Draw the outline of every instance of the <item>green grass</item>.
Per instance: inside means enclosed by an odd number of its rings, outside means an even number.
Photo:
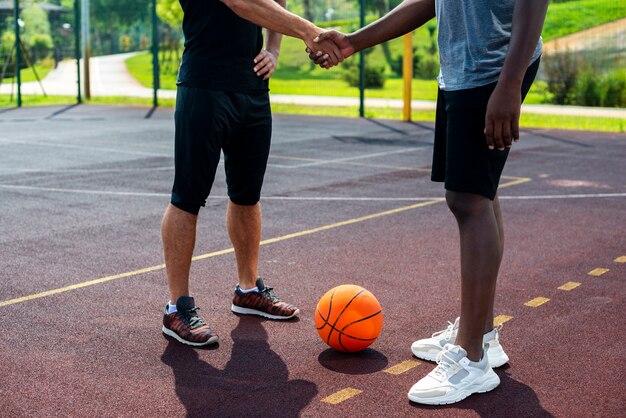
[[[583,118],[576,116],[546,115],[523,113],[520,124],[523,128],[537,128],[615,132],[624,133],[626,128],[624,120],[615,118],[595,118],[591,117]],[[272,109],[274,113],[347,117],[358,117],[358,107],[344,107],[338,108],[273,104]],[[381,108],[367,108],[365,116],[370,118],[391,119],[402,119],[402,113],[401,109]],[[412,121],[435,122],[435,111],[412,111]]]
[[[615,118],[606,118],[532,114],[526,112],[522,114],[521,126],[528,128],[541,128],[598,131],[622,133],[626,132],[625,120]],[[294,114],[345,117],[358,117],[358,107],[325,107],[272,104],[273,113],[282,114]],[[90,104],[124,106],[137,106],[149,108],[152,104],[152,99],[120,97],[99,97],[86,102]],[[62,96],[24,96],[24,106],[66,105],[75,103],[75,98]],[[365,116],[370,118],[391,119],[402,119],[402,113],[401,109],[383,108],[367,108]],[[434,122],[435,116],[435,111],[412,111],[412,120],[419,121]],[[15,102],[9,102],[9,95],[0,95],[0,108],[15,107]],[[159,103],[161,107],[172,107],[176,104],[173,99],[160,99]]]
[[[567,2],[550,4],[548,10],[542,35],[545,42],[557,38],[597,26],[626,17],[626,3],[622,0],[577,0]]]
[[[280,94],[349,97],[359,97],[358,88],[351,87],[341,77],[341,69],[324,70],[319,68],[297,67],[291,65],[291,60],[289,65],[280,65],[270,81],[270,89],[273,94]],[[129,71],[141,84],[147,87],[152,87],[152,71],[151,56],[147,54],[142,54],[130,58],[126,61]],[[402,99],[403,95],[403,79],[388,75],[383,89],[366,89],[366,97],[375,98]],[[437,82],[433,80],[413,79],[412,96],[414,100],[436,100],[437,94]],[[548,95],[547,88],[544,82],[536,82],[525,101],[529,104],[547,103]],[[175,74],[161,74],[161,86],[165,89],[176,89]],[[283,56],[287,54],[283,51]]]
[[[40,79],[43,80],[49,72],[53,69],[54,65],[54,61],[49,58],[38,62],[35,66],[35,70]],[[22,69],[21,74],[21,80],[23,83],[27,82],[36,81],[37,79],[34,72],[31,67]],[[11,77],[4,78],[4,82],[11,82]]]

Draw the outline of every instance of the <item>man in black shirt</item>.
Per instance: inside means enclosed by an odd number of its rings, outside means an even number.
[[[218,342],[218,336],[197,314],[198,309],[189,291],[189,273],[195,242],[197,218],[200,207],[204,206],[211,189],[220,157],[223,151],[228,190],[227,227],[235,251],[239,281],[235,289],[231,310],[236,313],[258,315],[273,319],[288,319],[297,315],[300,311],[293,305],[280,301],[258,275],[258,261],[261,225],[260,194],[269,153],[272,122],[268,91],[268,79],[273,74],[280,49],[281,33],[303,39],[308,47],[325,55],[336,64],[344,58],[339,49],[330,41],[320,44],[312,41],[322,31],[311,23],[284,10],[285,0],[179,0],[184,11],[183,30],[185,37],[185,49],[179,73],[175,118],[175,174],[170,203],[163,217],[162,234],[170,300],[165,308],[162,332],[185,344],[200,346]],[[264,50],[261,25],[267,29],[267,42]]]

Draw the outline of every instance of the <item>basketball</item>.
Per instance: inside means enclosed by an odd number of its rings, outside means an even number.
[[[383,318],[381,307],[375,296],[367,290],[359,286],[347,284],[338,286],[330,290],[319,300],[315,314],[315,325],[319,335],[326,344],[336,350],[344,352],[355,352],[363,350],[372,344],[377,338],[382,328]]]

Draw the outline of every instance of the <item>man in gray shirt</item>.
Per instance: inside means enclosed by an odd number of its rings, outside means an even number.
[[[447,205],[456,218],[460,234],[461,254],[461,316],[446,329],[413,343],[412,352],[417,357],[438,362],[438,366],[409,390],[408,396],[411,401],[424,404],[447,404],[457,402],[472,394],[490,391],[499,385],[500,380],[492,368],[505,364],[509,360],[499,341],[498,329],[493,327],[493,309],[497,277],[502,258],[504,238],[502,216],[497,195],[497,188],[512,142],[519,140],[519,119],[522,102],[537,72],[541,50],[540,36],[549,0],[406,0],[387,15],[353,34],[347,35],[334,31],[323,32],[317,39],[321,41],[332,40],[347,57],[359,51],[408,33],[437,16],[441,71],[438,78],[439,84],[432,176],[433,181],[445,182]],[[310,53],[311,59],[325,68],[332,66],[320,54]]]

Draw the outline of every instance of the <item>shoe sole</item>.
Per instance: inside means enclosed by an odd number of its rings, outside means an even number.
[[[421,398],[413,396],[409,392],[408,397],[410,401],[421,404],[432,405],[446,405],[456,403],[463,400],[473,394],[478,393],[485,393],[493,390],[500,385],[500,380],[496,373],[491,369],[490,369],[486,380],[477,387],[474,385],[462,390],[455,392],[453,396],[447,399],[437,398]]]
[[[487,353],[490,367],[497,368],[502,366],[509,362],[509,358],[502,348],[501,346],[497,347],[490,347]],[[434,349],[428,352],[418,351],[411,349],[414,356],[420,359],[428,361],[436,362],[438,353],[442,350]]]
[[[205,342],[197,343],[199,342],[193,342],[185,340],[173,331],[163,326],[161,331],[166,335],[173,338],[179,342],[186,345],[198,347],[203,346],[214,344],[219,341],[219,337],[215,336],[211,337]]]
[[[288,316],[284,316],[272,315],[263,311],[247,308],[240,307],[233,304],[231,306],[231,311],[238,314],[249,315],[255,315],[264,317],[270,319],[282,320],[289,319],[293,318],[299,314],[299,309],[296,309],[292,315]]]

